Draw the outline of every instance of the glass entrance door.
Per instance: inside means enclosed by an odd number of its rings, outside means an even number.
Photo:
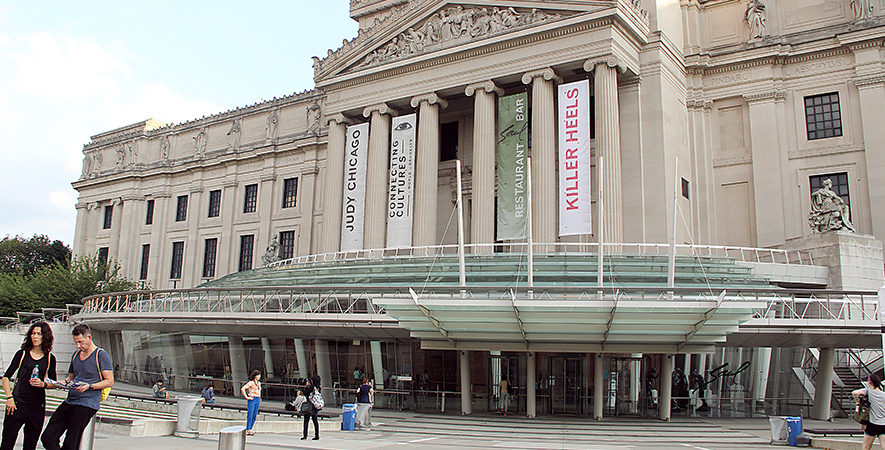
[[[579,357],[551,357],[548,384],[550,400],[550,411],[554,414],[574,414],[579,415],[583,413],[582,400],[583,360]]]
[[[524,374],[526,373],[526,363],[524,355],[505,353],[504,354],[490,354],[488,377],[488,411],[498,411],[502,408],[500,382],[504,379],[508,380],[510,395],[508,412],[513,413],[525,410]]]
[[[641,384],[640,379],[642,364],[642,358],[606,358],[604,377],[605,394],[604,403],[604,414],[608,416],[627,415],[638,415],[642,414],[640,402]]]

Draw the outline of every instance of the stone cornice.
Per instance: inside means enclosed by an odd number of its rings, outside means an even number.
[[[860,50],[881,47],[883,46],[883,39],[879,38],[861,42],[851,43],[847,45],[849,49],[853,52]]]
[[[373,112],[377,112],[383,115],[389,115],[393,117],[398,116],[398,111],[392,108],[386,103],[381,103],[373,105],[364,108],[362,115],[366,118],[370,118]]]
[[[324,126],[329,126],[330,121],[334,121],[340,124],[344,124],[346,125],[353,124],[353,120],[345,116],[341,113],[336,113],[334,114],[328,115],[323,118],[323,122]]]
[[[633,76],[635,77],[631,77],[618,80],[618,88],[624,88],[641,85],[641,77],[637,76]]]
[[[689,109],[694,109],[711,110],[713,105],[713,101],[704,99],[696,99],[692,100],[686,100],[686,107]]]
[[[523,84],[527,85],[532,83],[535,78],[541,78],[546,81],[552,81],[556,83],[562,83],[563,80],[562,77],[558,76],[553,69],[548,67],[541,69],[524,73],[521,78]]]
[[[121,196],[121,199],[123,203],[130,201],[142,201],[144,200],[144,196],[135,194],[134,193],[130,193]]]
[[[225,179],[222,184],[223,188],[236,188],[239,184],[239,183],[235,177],[233,177],[229,179]]]
[[[426,102],[429,104],[439,104],[440,108],[445,109],[448,105],[448,101],[441,97],[435,92],[424,94],[416,96],[411,99],[410,104],[413,108],[417,108],[422,102]]]
[[[877,75],[855,78],[852,81],[858,89],[862,89],[866,88],[877,87],[885,84],[885,74],[877,74]]]
[[[781,101],[786,99],[787,95],[787,91],[770,91],[768,92],[759,93],[753,94],[743,94],[742,96],[748,104],[767,101]]]
[[[465,89],[465,95],[469,96],[473,96],[477,90],[484,90],[488,93],[495,93],[499,96],[504,95],[504,90],[496,85],[493,81],[489,80],[481,82],[468,85]]]

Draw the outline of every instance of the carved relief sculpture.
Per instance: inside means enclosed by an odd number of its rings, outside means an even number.
[[[277,236],[275,235],[270,242],[267,247],[265,252],[262,257],[262,261],[265,267],[266,266],[280,260],[279,254],[279,244],[277,240]]]
[[[87,156],[84,156],[82,170],[80,179],[84,179],[88,177],[91,172],[91,163],[92,159],[89,155],[85,155]]]
[[[766,33],[766,7],[761,0],[750,0],[745,11],[745,20],[749,27],[749,32],[750,40],[759,39],[763,38]]]
[[[129,165],[136,164],[137,162],[137,146],[135,141],[124,144],[124,148],[125,148],[129,156]]]
[[[318,102],[313,102],[306,110],[306,122],[308,126],[307,133],[310,134],[319,135],[320,127],[321,107]]]
[[[168,136],[162,136],[159,143],[161,155],[163,160],[167,160],[169,157],[169,140]]]
[[[197,155],[201,155],[205,153],[206,148],[207,144],[207,139],[205,129],[201,129],[197,135],[193,138],[195,141],[194,150]]]
[[[425,21],[419,28],[410,28],[366,56],[361,66],[370,66],[398,58],[420,53],[430,46],[444,44],[451,41],[466,40],[495,34],[512,29],[561,18],[559,14],[552,14],[536,9],[526,13],[521,13],[512,8],[501,9],[497,8],[472,8],[466,9],[459,6],[441,10]],[[322,65],[321,61],[315,59],[315,68]]]
[[[116,166],[117,170],[122,169],[124,162],[126,152],[125,147],[126,146],[122,145],[116,148]]]
[[[277,136],[277,128],[278,120],[276,112],[273,112],[267,117],[266,138],[269,141],[275,139]]]
[[[241,123],[240,119],[232,120],[231,128],[227,134],[229,138],[229,149],[239,149],[241,130]]]
[[[854,14],[854,18],[855,22],[867,20],[873,17],[873,7],[872,0],[851,0],[850,3],[851,8]]]
[[[823,181],[823,186],[811,195],[811,203],[812,209],[809,215],[809,224],[814,231],[819,232],[836,231],[834,230],[846,229],[852,232],[856,232],[850,221],[850,213],[849,208],[839,196],[835,192],[831,190],[832,182],[829,178]]]
[[[95,162],[93,166],[94,168],[94,172],[96,175],[100,173],[103,160],[103,157],[101,152],[99,151],[94,154],[94,160]]]

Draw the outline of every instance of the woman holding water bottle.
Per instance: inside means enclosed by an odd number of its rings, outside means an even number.
[[[45,414],[45,389],[53,387],[44,382],[44,378],[56,379],[56,359],[51,353],[53,342],[52,330],[46,322],[41,321],[32,324],[25,338],[20,350],[16,352],[2,379],[2,386],[6,395],[6,412],[0,444],[0,450],[13,450],[20,429],[24,426],[24,435],[23,450],[35,450],[43,425]],[[10,377],[16,375],[14,388],[10,390]]]

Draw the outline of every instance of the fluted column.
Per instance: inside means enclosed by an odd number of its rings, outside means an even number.
[[[783,104],[786,99],[787,93],[783,91],[771,91],[757,94],[744,94],[743,97],[749,107],[751,139],[753,182],[756,224],[756,242],[752,244],[761,248],[783,244],[785,240],[785,209],[785,201],[783,175],[783,165],[786,160],[786,149],[779,146],[780,134],[786,132],[779,126],[778,103]]]
[[[116,198],[111,200],[112,211],[109,247],[108,249],[109,261],[113,260],[119,263],[121,259],[118,253],[120,247],[121,233],[123,218],[123,202],[122,198]]]
[[[523,84],[532,84],[532,136],[531,140],[532,170],[532,230],[534,242],[547,243],[555,242],[557,234],[556,224],[557,200],[555,162],[556,146],[555,123],[554,83],[563,81],[551,68],[525,73],[522,77]]]
[[[342,213],[342,203],[344,168],[346,124],[350,121],[344,115],[339,113],[326,117],[329,129],[326,160],[325,188],[323,206],[322,244],[321,251],[325,253],[337,252],[340,248],[340,232]]]
[[[465,95],[475,97],[473,140],[473,177],[471,223],[471,244],[489,244],[494,243],[495,198],[495,170],[496,142],[495,119],[495,94],[503,96],[503,89],[497,87],[491,80],[466,86]],[[490,252],[492,247],[481,247],[481,250]],[[474,252],[481,252],[479,248]]]
[[[77,213],[75,232],[75,238],[72,245],[73,249],[72,254],[75,256],[80,256],[86,253],[84,248],[87,240],[91,240],[89,236],[86,233],[86,229],[88,221],[89,209],[87,209],[87,203],[82,203],[78,202],[75,206]]]
[[[870,217],[872,228],[868,229],[855,216],[854,210],[850,211],[851,219],[859,232],[875,235],[880,241],[885,235],[885,208],[880,207],[885,203],[885,190],[881,189],[885,181],[885,171],[872,169],[885,167],[885,154],[882,150],[885,146],[885,89],[885,75],[880,73],[874,75],[857,77],[852,80],[857,89],[860,102],[861,122],[863,130],[864,154],[867,169],[865,172],[870,200]],[[860,208],[861,204],[858,200],[855,207],[852,203],[852,208]]]
[[[364,249],[383,248],[386,243],[387,192],[388,186],[388,158],[390,150],[390,137],[391,117],[396,115],[396,111],[384,103],[364,108],[363,116],[370,119],[369,142],[367,165],[366,194],[364,244]]]
[[[424,94],[411,99],[411,106],[419,109],[419,115],[417,135],[416,168],[415,212],[413,226],[413,246],[430,246],[436,244],[437,202],[437,192],[440,138],[439,131],[439,107],[446,108],[449,103],[435,93]]]
[[[618,243],[623,242],[622,190],[618,90],[618,59],[611,56],[607,58],[587,60],[584,65],[584,70],[594,73],[595,119],[595,142],[596,154],[603,157],[603,199],[604,203],[603,226],[603,235],[606,242]]]

